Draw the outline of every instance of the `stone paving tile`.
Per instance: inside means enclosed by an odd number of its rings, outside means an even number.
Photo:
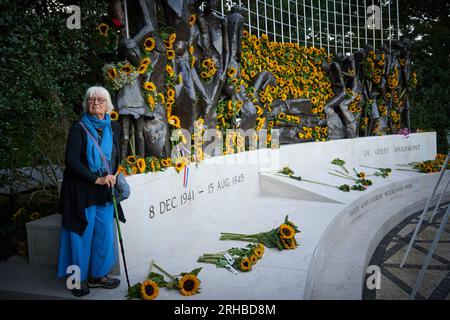
[[[442,270],[428,270],[424,277],[422,284],[418,292],[426,298],[429,298],[434,290],[445,277],[448,271]],[[389,268],[385,268],[400,280],[404,283],[408,285],[411,289],[413,288],[420,270],[418,269],[411,269]],[[410,294],[410,292],[407,293]]]
[[[411,232],[413,232],[415,230],[416,226],[415,224],[409,224],[403,228],[399,233],[398,231],[398,235],[401,235],[399,236],[404,237]]]
[[[377,265],[381,267],[381,289],[375,291],[365,288],[362,299],[404,300],[408,300],[426,256],[436,234],[443,216],[448,205],[447,202],[441,206],[436,215],[432,224],[428,224],[425,220],[422,226],[405,264],[402,270],[399,266],[422,212],[417,212],[404,220],[391,230],[380,243],[370,260],[369,265]],[[448,221],[443,234],[439,242],[421,286],[415,299],[427,299],[450,300],[450,221]]]
[[[376,299],[379,300],[392,300],[405,299],[405,300],[409,298],[409,295],[396,284],[383,275],[381,277],[381,288],[380,290],[376,290]]]
[[[450,255],[449,257],[450,249],[450,243],[438,243],[437,248],[436,246],[435,254],[446,260],[450,262]],[[430,243],[421,243],[419,244],[416,245],[422,247],[428,252],[431,247],[432,244]],[[449,265],[448,262],[447,265]]]
[[[418,250],[414,247],[412,247],[408,256],[406,263],[417,264],[415,263],[422,265],[426,257],[426,253],[424,253]],[[400,265],[401,262],[403,258],[406,251],[406,246],[404,246],[404,247],[389,258],[383,262]],[[430,264],[433,265],[444,265],[446,264],[435,259],[432,259]]]
[[[440,226],[427,226],[423,231],[419,233],[416,239],[421,240],[426,240],[428,239],[433,240],[435,237],[438,231],[438,227]],[[440,239],[443,240],[450,240],[450,234],[444,231]]]

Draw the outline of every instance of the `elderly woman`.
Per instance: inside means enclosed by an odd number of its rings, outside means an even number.
[[[114,210],[111,198],[111,189],[116,182],[115,173],[120,162],[120,125],[110,119],[109,113],[114,109],[108,91],[102,87],[91,87],[86,92],[83,102],[84,113],[80,121],[71,127],[67,143],[65,158],[66,170],[65,168],[60,200],[60,212],[63,216],[62,221],[58,273],[59,277],[70,275],[73,271],[68,270],[69,266],[74,265],[80,268],[80,275],[81,287],[72,289],[72,293],[76,296],[82,296],[90,293],[90,288],[102,287],[111,289],[119,286],[120,280],[109,277],[108,273],[116,262],[114,239]],[[98,148],[93,141],[94,136],[97,140],[99,145],[109,164],[112,175],[108,173]],[[118,203],[119,219],[125,222],[122,210]],[[87,134],[87,129],[91,135]]]

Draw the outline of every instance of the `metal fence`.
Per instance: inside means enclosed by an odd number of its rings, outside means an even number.
[[[400,38],[399,25],[399,11],[398,0],[246,0],[223,0],[217,13],[225,15],[228,9],[237,3],[246,10],[247,19],[246,26],[250,33],[259,36],[263,33],[267,34],[273,41],[284,42],[294,42],[307,46],[324,47],[330,53],[351,53],[361,48],[367,43],[376,48],[383,44],[390,46],[392,40]]]

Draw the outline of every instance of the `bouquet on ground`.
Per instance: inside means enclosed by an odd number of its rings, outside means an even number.
[[[330,172],[329,173],[329,174],[342,178],[353,181],[356,183],[349,188],[352,190],[361,191],[365,191],[368,187],[372,185],[372,181],[368,179],[366,179],[367,175],[364,171],[358,172],[354,167],[353,170],[355,174],[355,177],[351,176],[348,172],[344,166],[345,162],[345,161],[338,159],[334,159],[331,163],[339,166],[344,169],[345,169],[346,173],[338,170],[333,170],[335,171],[334,173]]]
[[[434,160],[428,160],[420,162],[412,162],[407,165],[399,165],[402,166],[412,166],[413,169],[410,170],[406,169],[396,169],[398,170],[409,171],[413,171],[425,173],[432,173],[439,172],[442,168],[445,162],[446,155],[442,154],[437,154]],[[447,164],[446,170],[450,170],[450,164]]]
[[[141,283],[138,283],[131,287],[126,297],[129,299],[136,298],[134,299],[154,300],[159,294],[159,289],[163,287],[179,290],[180,294],[186,296],[190,296],[199,293],[201,280],[197,277],[202,268],[198,268],[186,273],[180,273],[179,275],[173,276],[152,261],[149,274],[146,280]],[[152,271],[153,266],[154,267],[161,271],[163,274]],[[165,279],[164,275],[168,276],[169,282]]]
[[[346,184],[345,184],[338,186],[328,184],[321,182],[308,179],[304,179],[303,177],[294,175],[294,171],[287,166],[284,166],[282,170],[277,172],[277,176],[278,175],[286,176],[290,178],[298,181],[302,181],[312,183],[326,186],[336,188],[340,190],[345,192],[349,192],[351,187]]]
[[[236,269],[245,272],[251,270],[258,260],[262,258],[264,251],[264,246],[260,243],[255,243],[253,244],[249,244],[245,247],[239,248],[232,248],[222,252],[214,253],[206,253],[198,258],[197,262],[214,264],[218,267],[222,268],[226,268],[230,271],[236,274]]]
[[[287,215],[283,224],[278,227],[266,232],[264,232],[253,234],[222,233],[221,234],[220,240],[234,240],[252,242],[257,243],[261,243],[268,248],[272,248],[276,247],[280,250],[287,249],[294,249],[298,246],[295,238],[295,234],[300,232],[297,226],[292,222],[288,220],[288,215]]]

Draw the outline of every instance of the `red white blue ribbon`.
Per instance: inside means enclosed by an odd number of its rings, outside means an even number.
[[[184,169],[183,185],[184,188],[186,188],[188,184],[189,172],[189,167],[187,166],[185,166]]]

